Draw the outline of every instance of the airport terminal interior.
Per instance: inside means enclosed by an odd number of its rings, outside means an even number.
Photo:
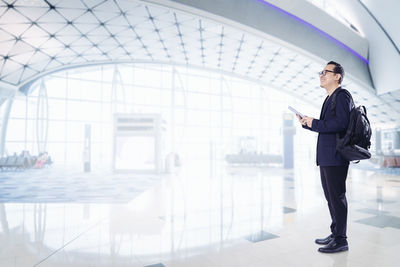
[[[335,266],[400,266],[400,32],[397,21],[400,5],[399,1],[346,0],[0,0],[0,267],[39,267],[118,267],[122,266],[161,267]],[[314,239],[330,235],[331,217],[321,184],[320,170],[316,163],[317,133],[303,128],[289,106],[310,117],[319,119],[321,107],[328,94],[320,85],[321,72],[330,60],[340,63],[346,72],[341,86],[350,92],[356,106],[365,105],[372,131],[369,159],[350,162],[346,185],[348,207],[347,228],[348,252],[320,253]]]

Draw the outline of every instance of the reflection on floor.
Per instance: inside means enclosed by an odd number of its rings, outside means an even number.
[[[68,168],[64,166],[50,166],[52,167],[41,169],[31,169],[23,171],[4,171],[0,172],[0,202],[7,203],[65,203],[69,202],[84,203],[127,203],[146,190],[152,187],[162,179],[162,175],[158,176],[145,174],[112,173],[111,171],[101,171],[86,173],[79,171],[72,167]]]
[[[331,255],[317,253],[318,246],[314,242],[315,238],[324,237],[329,234],[329,214],[319,181],[319,172],[316,167],[300,166],[293,170],[286,170],[275,167],[266,168],[254,167],[220,167],[212,170],[192,167],[168,175],[154,176],[145,175],[136,179],[120,176],[112,180],[109,175],[84,178],[87,188],[78,182],[80,175],[75,175],[70,184],[57,177],[53,185],[44,191],[50,179],[26,178],[25,182],[17,175],[14,181],[3,173],[1,174],[0,233],[0,266],[178,266],[385,266],[398,266],[400,259],[400,177],[351,167],[347,184],[347,196],[349,204],[348,233],[349,251]],[[22,198],[15,198],[14,192],[37,192]],[[57,200],[57,185],[65,191]],[[78,194],[71,193],[77,188],[83,189]],[[139,192],[144,192],[128,196],[130,191]],[[43,195],[31,199],[38,192]],[[83,197],[86,193],[94,198]],[[11,181],[15,187],[10,189]]]

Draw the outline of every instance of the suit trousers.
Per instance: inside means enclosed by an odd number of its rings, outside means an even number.
[[[331,217],[332,222],[330,227],[332,234],[336,240],[346,239],[347,219],[347,215],[348,209],[346,197],[345,195],[346,191],[346,181],[349,165],[345,165],[343,166],[320,166],[320,171],[321,181],[324,192],[325,197],[327,201]]]

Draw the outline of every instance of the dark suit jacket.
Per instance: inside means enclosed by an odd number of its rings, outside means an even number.
[[[320,166],[338,166],[347,165],[350,163],[342,158],[339,152],[336,151],[336,134],[344,135],[349,122],[349,116],[352,105],[350,96],[340,91],[342,87],[338,87],[331,96],[326,98],[321,109],[320,119],[314,119],[312,123],[312,127],[303,126],[303,127],[312,131],[318,132],[317,153],[316,163]],[[336,99],[336,115],[335,117],[331,109],[331,100],[333,94],[337,94]]]

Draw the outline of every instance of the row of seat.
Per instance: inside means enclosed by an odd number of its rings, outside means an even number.
[[[400,166],[400,156],[384,156],[384,157],[381,168],[382,167],[389,168],[399,168]]]
[[[53,163],[51,157],[45,152],[40,153],[38,156],[32,156],[28,151],[24,151],[19,155],[18,156],[15,152],[13,155],[0,158],[0,169],[3,170],[20,170],[32,168],[42,168]]]
[[[23,156],[18,156],[12,155],[14,156],[9,156],[0,158],[0,169],[25,169],[29,167],[30,166],[27,166],[26,158]]]

